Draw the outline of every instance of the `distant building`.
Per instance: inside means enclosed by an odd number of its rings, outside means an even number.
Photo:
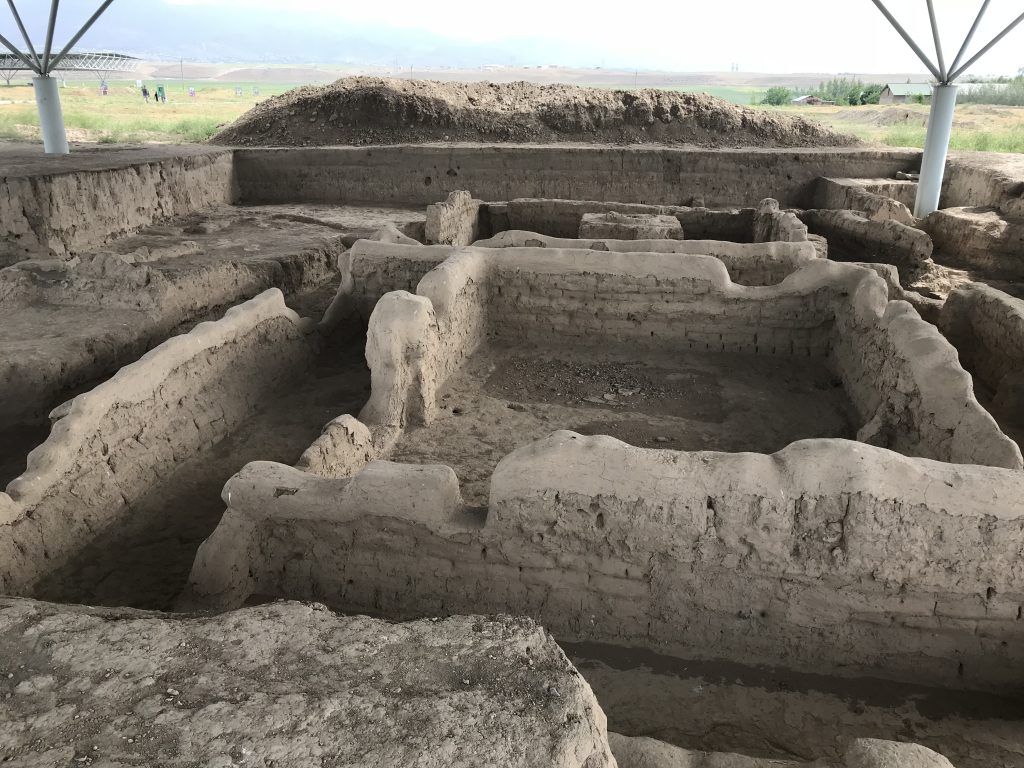
[[[828,106],[835,105],[835,101],[825,100],[815,95],[805,95],[792,99],[791,103],[797,105],[819,105]]]
[[[881,92],[879,100],[879,104],[902,104],[912,101],[918,96],[926,98],[930,97],[932,93],[932,86],[927,83],[890,83],[885,86]]]

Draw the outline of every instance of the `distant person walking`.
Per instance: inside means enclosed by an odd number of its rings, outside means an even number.
[[[145,102],[148,103],[149,101],[150,93],[146,85],[141,86],[141,94]]]
[[[166,103],[166,93],[165,89],[163,85],[158,85],[156,88],[156,92],[155,97],[157,102]]]

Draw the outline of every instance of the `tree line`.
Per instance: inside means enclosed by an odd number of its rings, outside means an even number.
[[[814,96],[837,104],[854,106],[878,103],[884,85],[876,83],[867,84],[857,79],[839,77],[820,83],[815,89],[802,89],[779,86],[769,88],[757,103],[778,106],[789,104],[795,98],[806,95]],[[1018,106],[1024,106],[1024,68],[1021,68],[1015,77],[1001,77],[986,81],[973,81],[971,90],[961,89],[958,98],[958,102]],[[918,96],[911,100],[920,103],[927,103],[928,97]]]
[[[858,79],[839,77],[820,83],[815,89],[793,89],[782,86],[769,88],[758,103],[778,106],[790,103],[795,98],[802,96],[812,96],[841,105],[854,105],[879,104],[879,99],[884,85],[876,83],[866,84]]]
[[[962,89],[958,97],[959,101],[965,103],[976,103],[1015,106],[1024,106],[1024,68],[1021,68],[1016,77],[1002,77],[992,81],[981,82],[968,91]]]

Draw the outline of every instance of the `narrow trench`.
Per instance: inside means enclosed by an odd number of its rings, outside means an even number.
[[[170,610],[185,584],[198,547],[215,529],[225,508],[220,496],[224,483],[248,462],[261,460],[292,464],[317,437],[326,423],[345,413],[357,414],[368,397],[369,374],[364,355],[365,338],[327,339],[313,366],[288,388],[267,398],[234,433],[177,467],[170,476],[132,504],[129,511],[99,534],[65,567],[53,573],[34,590],[37,598],[58,602]]]
[[[804,760],[840,756],[838,749],[857,736],[921,743],[950,757],[957,766],[1019,764],[1020,753],[999,743],[1024,720],[1024,700],[985,692],[953,690],[868,677],[844,677],[710,660],[687,660],[647,650],[592,642],[574,642],[557,638],[562,648],[589,683],[608,718],[609,730],[632,736],[647,736],[689,749],[717,752],[738,752],[755,757]]]

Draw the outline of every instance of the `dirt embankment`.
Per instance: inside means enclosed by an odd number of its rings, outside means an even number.
[[[628,91],[524,83],[462,83],[349,76],[324,87],[306,86],[263,101],[213,138],[213,143],[249,146],[297,146],[410,143],[438,141],[680,143],[712,147],[731,146],[786,147],[855,145],[858,140],[812,121],[736,106],[712,96],[651,89]]]

